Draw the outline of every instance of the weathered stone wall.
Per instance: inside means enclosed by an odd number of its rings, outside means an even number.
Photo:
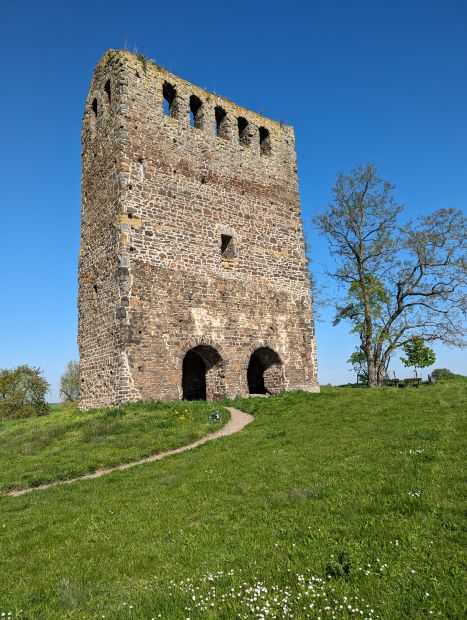
[[[118,279],[120,234],[115,224],[121,209],[120,199],[121,187],[118,176],[118,164],[122,147],[122,132],[117,120],[120,113],[118,99],[111,94],[110,99],[105,91],[107,80],[115,81],[122,65],[116,56],[108,56],[105,62],[98,64],[86,104],[83,125],[81,238],[79,264],[79,337],[81,388],[83,406],[110,405],[117,401],[117,380],[121,365],[119,341],[120,337],[120,327],[115,308],[120,305],[121,293]]]
[[[127,52],[107,51],[95,72],[86,105],[83,127],[83,190],[79,309],[79,341],[81,360],[81,406],[85,408],[140,399],[180,399],[191,378],[183,380],[184,357],[192,348],[205,365],[207,398],[249,394],[248,367],[254,350],[266,349],[258,358],[263,365],[265,392],[296,389],[317,390],[315,342],[298,191],[293,128],[267,119],[199,88]],[[193,369],[192,381],[197,382],[193,358],[184,367]]]

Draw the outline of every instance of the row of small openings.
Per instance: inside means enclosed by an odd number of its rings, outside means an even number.
[[[178,108],[177,93],[175,87],[166,81],[163,86],[163,96],[164,114],[173,117],[179,117],[183,112]],[[203,129],[205,119],[202,101],[196,95],[192,95],[189,100],[190,114],[190,126],[200,129]],[[228,134],[226,125],[227,115],[226,111],[220,106],[216,106],[215,111],[215,131],[217,136],[223,138],[227,138]],[[247,146],[251,144],[250,123],[243,117],[237,117],[237,126],[238,136],[240,144]],[[259,138],[261,155],[271,155],[271,143],[269,130],[264,127],[259,127]]]

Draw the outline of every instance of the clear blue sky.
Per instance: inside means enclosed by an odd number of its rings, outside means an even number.
[[[467,173],[467,3],[463,0],[361,1],[239,1],[232,3],[180,0],[172,2],[106,0],[73,2],[44,0],[3,3],[1,33],[2,63],[0,169],[1,240],[0,368],[26,363],[42,366],[54,389],[50,398],[57,399],[57,381],[68,360],[77,357],[77,259],[79,247],[80,171],[80,129],[83,107],[93,68],[107,48],[137,49],[186,79],[266,115],[293,125],[296,131],[302,204],[305,221],[327,204],[337,171],[350,169],[356,162],[375,161],[382,175],[397,185],[397,197],[414,217],[441,207],[465,208]],[[355,345],[346,327],[333,328],[327,311],[317,329],[321,383],[351,380],[345,361]],[[467,374],[464,353],[437,347],[437,365]],[[314,254],[313,268],[320,283],[321,265],[330,262],[325,245],[307,223]]]

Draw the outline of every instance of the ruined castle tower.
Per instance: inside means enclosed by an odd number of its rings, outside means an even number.
[[[293,128],[267,119],[191,84],[151,62],[127,52],[109,50],[96,67],[86,104],[83,123],[81,242],[79,265],[79,339],[82,408],[120,404],[126,401],[168,399],[213,399],[253,393],[272,394],[291,389],[318,390],[313,318],[298,191]]]

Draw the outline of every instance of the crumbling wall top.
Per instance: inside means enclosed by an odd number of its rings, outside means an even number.
[[[281,135],[288,134],[293,141],[294,131],[292,126],[280,121],[276,121],[256,112],[252,111],[237,104],[226,98],[202,88],[168,71],[155,61],[142,54],[137,54],[124,50],[116,50],[110,49],[105,52],[96,66],[88,100],[91,96],[96,78],[99,81],[117,66],[130,67],[141,77],[149,81],[159,79],[163,79],[176,88],[178,94],[183,97],[189,98],[193,96],[197,97],[202,101],[208,101],[211,106],[220,106],[237,118],[248,115],[250,121],[258,126],[265,126],[277,138]]]

